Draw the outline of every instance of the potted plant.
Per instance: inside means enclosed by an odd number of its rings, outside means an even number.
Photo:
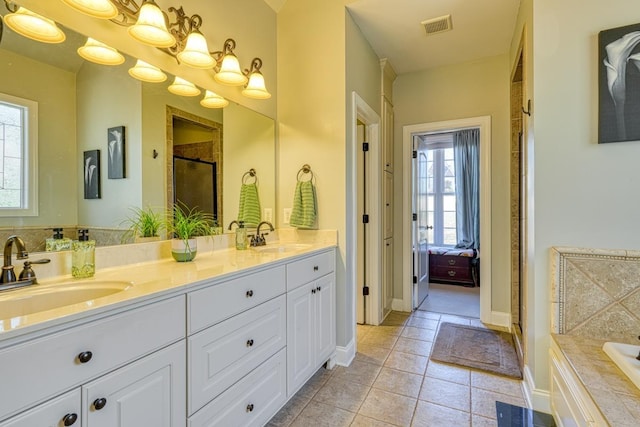
[[[127,226],[127,230],[122,237],[122,241],[133,241],[137,243],[158,240],[160,239],[160,232],[166,228],[166,222],[164,216],[160,213],[155,211],[149,207],[144,208],[134,207],[130,207],[131,215],[122,222]]]
[[[175,203],[172,212],[168,215],[167,230],[173,235],[172,244],[172,255],[177,262],[185,262],[192,261],[195,257],[197,253],[197,236],[209,236],[213,234],[213,228],[217,225],[212,214],[206,213],[196,209],[197,208],[190,209],[181,202]]]

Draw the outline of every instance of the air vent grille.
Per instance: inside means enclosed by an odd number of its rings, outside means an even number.
[[[427,20],[421,22],[425,29],[427,37],[428,36],[452,30],[452,23],[451,14]]]

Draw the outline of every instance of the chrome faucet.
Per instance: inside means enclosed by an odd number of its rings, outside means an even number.
[[[270,231],[274,231],[274,227],[273,226],[270,222],[266,221],[263,221],[259,223],[257,227],[255,236],[251,236],[250,246],[254,247],[258,246],[262,246],[266,245],[266,241],[264,237],[264,235],[269,233],[260,234],[260,228],[264,225],[268,225],[270,229]]]
[[[228,230],[232,230],[232,228],[233,224],[237,224],[235,225],[239,226],[239,224],[237,220],[232,220],[234,221],[231,221],[228,227]]]
[[[0,283],[7,284],[18,281],[17,280],[12,263],[12,253],[13,245],[15,242],[17,253],[17,259],[24,259],[28,258],[28,253],[24,241],[16,235],[12,235],[7,238],[4,247],[4,262],[0,279]]]

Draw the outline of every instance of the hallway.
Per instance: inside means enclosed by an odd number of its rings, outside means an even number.
[[[432,426],[437,427],[444,426],[459,427],[496,426],[496,400],[525,407],[522,382],[473,370],[430,361],[428,357],[440,323],[445,322],[482,326],[480,320],[416,310],[413,314],[392,312],[382,326],[357,325],[358,353],[349,368],[337,367],[332,371],[319,370],[315,375],[270,422],[268,426]]]

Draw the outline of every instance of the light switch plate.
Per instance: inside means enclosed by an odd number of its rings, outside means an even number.
[[[285,224],[289,224],[290,222],[290,218],[292,210],[292,208],[284,208],[283,217],[284,215],[283,223]]]
[[[264,221],[271,222],[273,222],[273,212],[272,208],[264,208],[264,214],[263,212]]]

